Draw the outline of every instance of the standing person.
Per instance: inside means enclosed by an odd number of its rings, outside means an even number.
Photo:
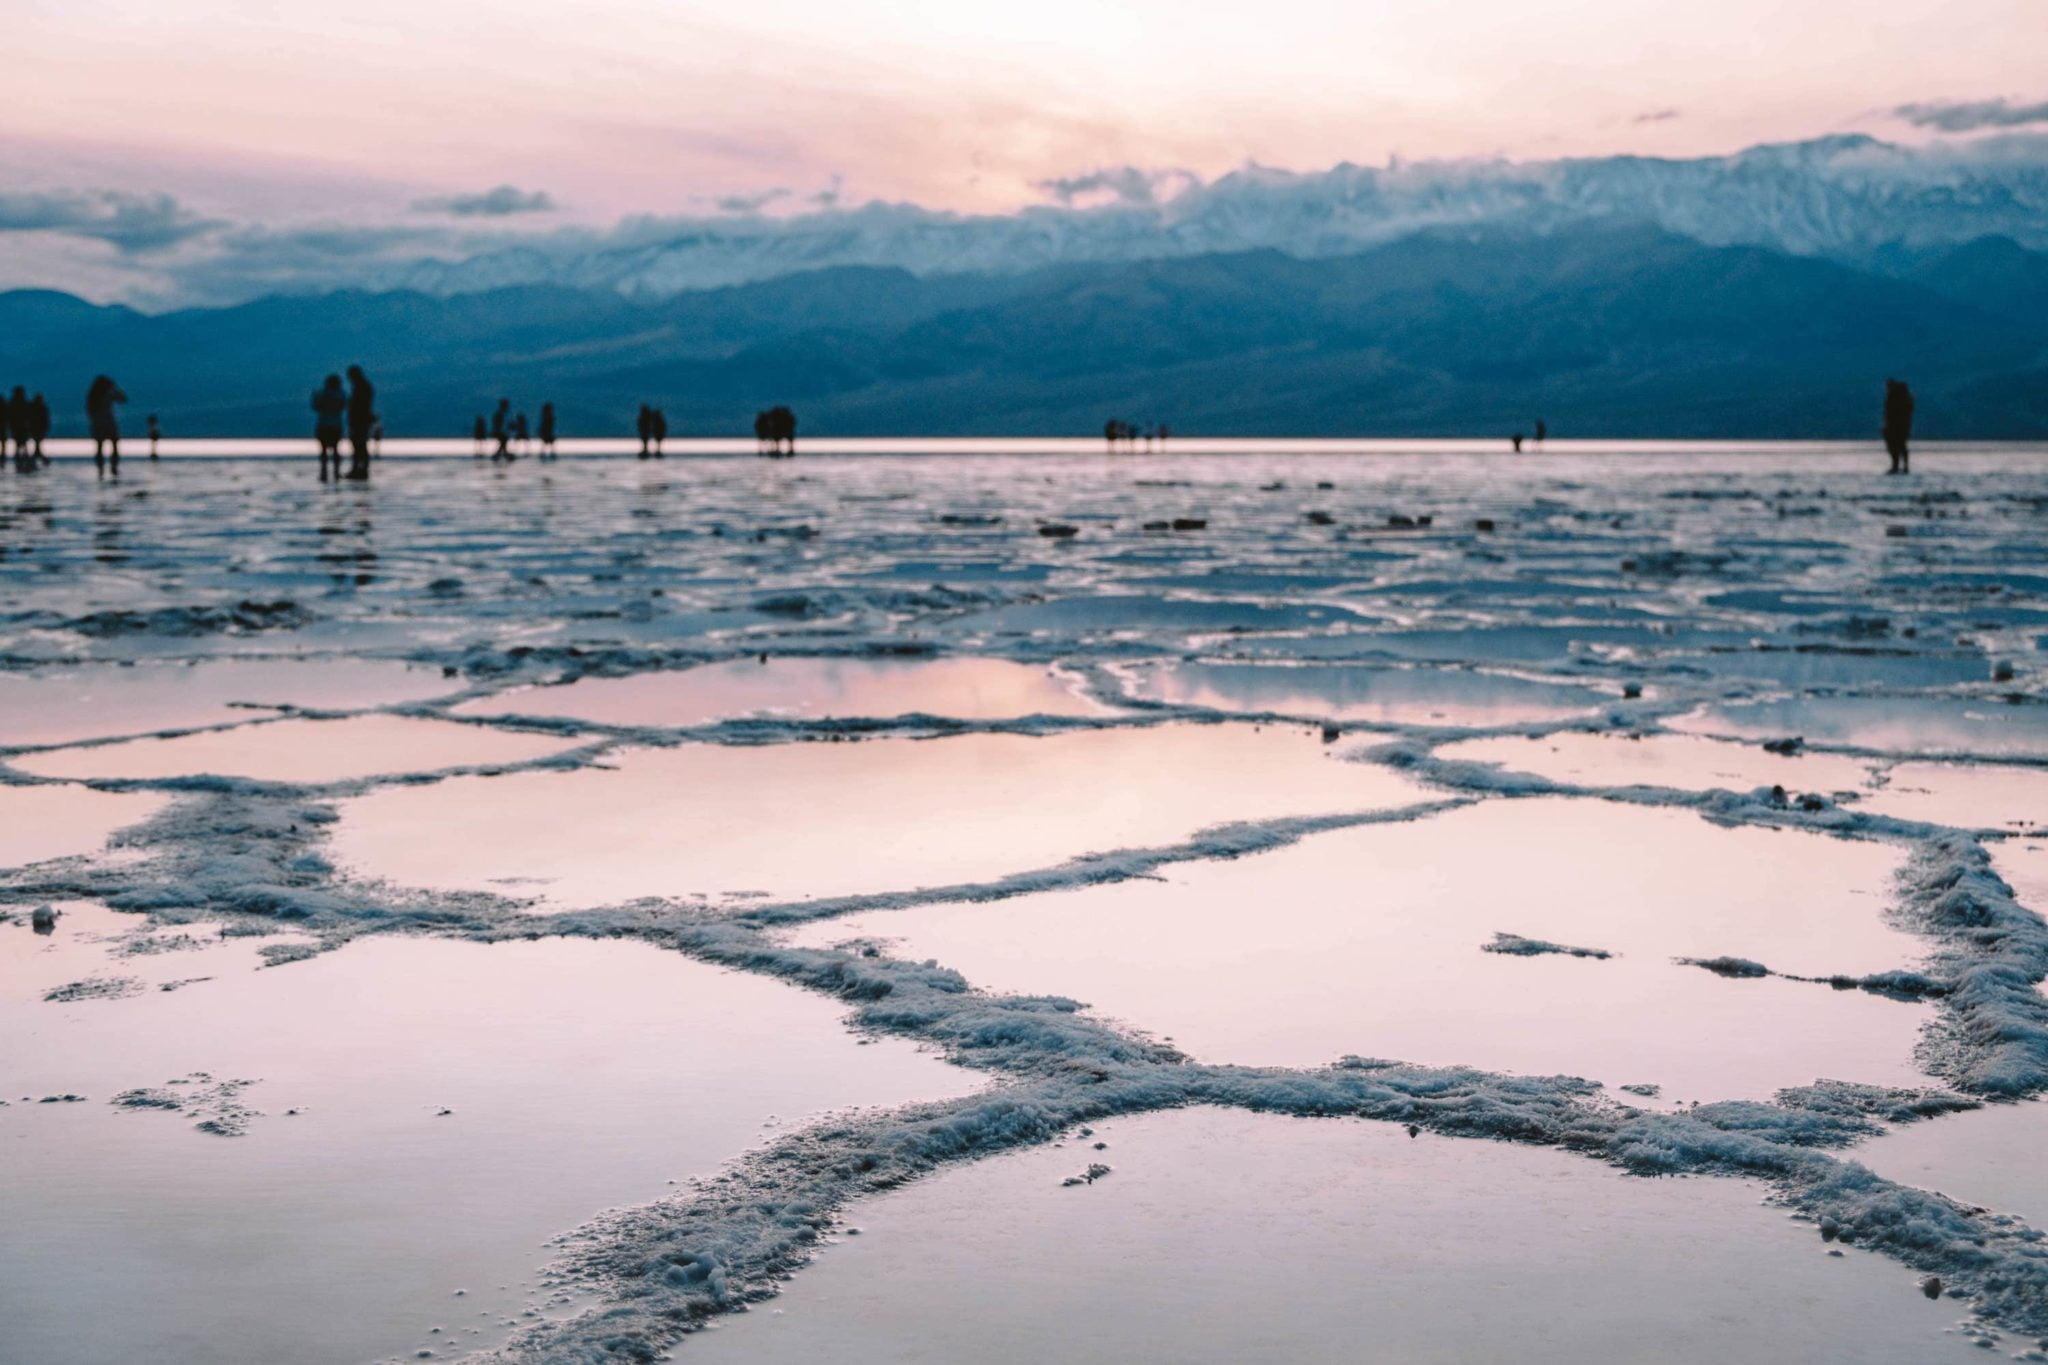
[[[664,412],[658,407],[651,410],[651,428],[654,458],[663,458],[663,445],[668,433],[668,429]]]
[[[96,377],[89,388],[85,401],[91,437],[93,441],[96,467],[105,468],[110,454],[113,470],[118,472],[120,434],[115,407],[127,401],[127,396],[109,376],[103,374]]]
[[[370,478],[369,455],[370,434],[376,424],[375,389],[360,365],[351,365],[347,371],[350,386],[346,409],[346,421],[351,451],[350,467],[346,476],[350,481],[366,482]]]
[[[519,454],[530,454],[530,427],[526,414],[521,410],[513,419],[511,433]]]
[[[149,444],[149,460],[156,461],[159,457],[159,445],[162,433],[157,413],[152,413],[146,417],[146,434]]]
[[[645,459],[650,457],[650,444],[653,438],[653,409],[643,402],[639,407],[636,423],[636,432],[639,442],[638,458]]]
[[[1887,379],[1882,418],[1882,435],[1890,461],[1889,474],[1905,474],[1910,472],[1910,456],[1909,447],[1915,408],[1915,399],[1908,385],[1901,380]]]
[[[496,444],[491,459],[498,461],[510,458],[509,451],[510,432],[509,427],[510,405],[509,399],[501,398],[492,416],[490,427],[491,435]]]
[[[544,402],[539,410],[538,435],[541,448],[541,457],[545,459],[555,458],[556,452],[556,421],[555,408],[553,402]]]
[[[1543,445],[1547,438],[1547,424],[1540,418],[1534,422],[1534,440],[1537,445]]]
[[[44,443],[52,430],[52,413],[49,405],[42,392],[36,392],[31,399],[31,434],[33,442],[33,463],[39,467],[48,464],[48,458],[44,451]]]
[[[342,474],[340,448],[344,433],[344,419],[349,403],[339,375],[329,374],[321,388],[314,391],[311,398],[311,406],[316,415],[315,436],[319,449],[321,482],[326,482],[330,476],[330,466],[335,479]]]
[[[487,422],[485,417],[480,414],[475,417],[472,430],[473,448],[473,457],[480,458],[484,455],[484,447],[487,437]]]

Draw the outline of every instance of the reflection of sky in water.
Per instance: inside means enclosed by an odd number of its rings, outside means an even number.
[[[2038,827],[2048,823],[2048,770],[2035,768],[1979,766],[1965,764],[1909,762],[1892,766],[1886,785],[1865,797],[1860,807],[1903,818],[1970,827]]]
[[[1915,1294],[1908,1271],[1862,1250],[1827,1258],[1811,1228],[1759,1203],[1759,1187],[1731,1180],[1644,1181],[1556,1149],[1406,1136],[1399,1126],[1194,1109],[1103,1121],[1090,1142],[1028,1149],[943,1171],[857,1209],[862,1235],[830,1248],[784,1291],[773,1312],[749,1312],[683,1348],[706,1365],[873,1365],[970,1360],[1005,1365],[1052,1360],[1082,1365],[1171,1360],[1189,1365],[1523,1362],[1527,1365],[1653,1360],[1663,1365],[1804,1360],[1926,1365],[1981,1356],[1964,1337],[1942,1335],[1957,1310]],[[1115,1169],[1085,1190],[1059,1186],[1097,1159]]]
[[[1673,722],[1673,726],[1706,733],[1758,738],[1788,735],[1890,751],[1968,752],[2048,756],[2048,706],[2008,704],[1986,699],[1832,697],[1720,705]]]
[[[1767,1097],[1778,1088],[1836,1075],[1905,1086],[1920,1083],[1911,1055],[1924,1010],[1897,1002],[1798,982],[1726,980],[1670,958],[1740,955],[1798,974],[1865,973],[1907,966],[1923,955],[1920,941],[1883,924],[1882,912],[1899,855],[1893,849],[1808,835],[1713,826],[1693,814],[1560,799],[1534,799],[1456,810],[1414,822],[1316,835],[1293,847],[1228,863],[1168,867],[1162,877],[984,905],[939,904],[804,926],[797,941],[820,945],[866,934],[900,941],[899,956],[937,959],[992,989],[1065,994],[1176,1042],[1204,1061],[1308,1067],[1349,1053],[1540,1074],[1568,1073],[1615,1084],[1649,1081],[1682,1098]],[[1621,954],[1605,961],[1482,953],[1498,930]]]
[[[0,867],[11,867],[49,859],[97,852],[115,830],[143,821],[163,806],[165,798],[149,793],[109,793],[66,785],[0,786]]]
[[[1861,760],[1829,754],[1780,755],[1756,745],[1689,735],[1624,736],[1607,734],[1561,733],[1542,737],[1491,737],[1460,741],[1437,748],[1437,756],[1451,760],[1495,763],[1510,771],[1530,773],[1561,782],[1592,787],[1641,785],[1693,790],[1725,789],[1742,792],[1783,784],[1789,792],[1859,791],[1869,782],[1869,765]]]
[[[569,716],[609,725],[689,726],[764,712],[810,718],[887,717],[919,713],[969,720],[1048,715],[1099,715],[1108,710],[1079,695],[1074,684],[1043,667],[985,658],[914,660],[784,657],[761,661],[746,659],[620,678],[586,678],[565,686],[521,690],[457,708],[464,714]]]
[[[539,878],[546,885],[509,887],[575,904],[749,890],[786,898],[943,886],[1055,865],[1085,853],[1180,842],[1204,827],[1237,820],[1375,809],[1431,799],[1420,787],[1382,768],[1337,761],[1312,733],[1270,726],[1167,726],[1034,737],[1003,735],[742,747],[695,745],[615,754],[603,769],[458,779],[428,788],[387,789],[345,804],[333,845],[339,860],[360,873],[416,886],[482,889],[507,878]]]
[[[573,746],[573,741],[556,737],[515,734],[427,719],[374,715],[336,720],[296,719],[166,739],[141,739],[91,748],[52,751],[16,759],[17,766],[40,775],[73,778],[155,778],[207,774],[294,783],[322,783],[387,773],[420,772],[451,767],[520,762]]]
[[[425,1347],[456,1355],[524,1304],[523,1284],[550,1254],[543,1242],[607,1207],[670,1195],[669,1180],[712,1171],[762,1138],[767,1119],[798,1125],[824,1109],[961,1095],[984,1081],[892,1039],[862,1047],[838,1025],[839,1005],[761,977],[725,972],[646,945],[565,940],[488,945],[411,938],[366,940],[314,961],[251,972],[251,943],[143,960],[149,971],[216,977],[177,991],[63,1006],[42,1003],[40,992],[82,974],[77,952],[37,954],[27,928],[0,925],[0,1035],[28,1042],[9,1054],[10,1095],[79,1092],[88,1103],[0,1108],[0,1196],[8,1227],[0,1242],[0,1307],[9,1361],[203,1361],[210,1365],[346,1365]],[[218,1078],[261,1078],[241,1099],[263,1113],[240,1139],[208,1137],[176,1113],[115,1111],[105,1101],[123,1088],[160,1085],[203,1066]],[[103,922],[83,911],[61,920],[56,938]]]
[[[0,744],[15,745],[60,743],[95,737],[204,726],[249,718],[252,712],[229,703],[292,704],[312,708],[363,708],[444,695],[460,686],[440,676],[440,671],[374,660],[220,660],[193,664],[90,664],[35,674],[0,674]]]
[[[1600,693],[1572,686],[1453,670],[1393,669],[1331,665],[1291,667],[1220,663],[1182,663],[1147,669],[1138,677],[1137,696],[1235,711],[1267,711],[1397,723],[1487,725],[1554,719],[1585,713],[1604,701]]]

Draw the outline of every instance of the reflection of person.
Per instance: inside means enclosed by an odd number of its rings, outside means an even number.
[[[351,481],[366,481],[370,478],[369,447],[371,432],[377,424],[374,387],[359,365],[351,365],[347,372],[350,383],[346,412],[346,421],[351,449],[350,467],[347,476]]]
[[[1882,435],[1890,461],[1888,474],[1910,473],[1909,445],[1916,401],[1908,385],[1896,379],[1887,379],[1883,410]]]
[[[115,406],[127,401],[127,396],[110,377],[103,374],[96,377],[89,388],[85,402],[96,465],[104,465],[110,455],[113,468],[118,470],[120,436]]]
[[[348,400],[339,375],[329,374],[322,387],[312,393],[311,406],[316,415],[315,437],[319,447],[320,475],[323,482],[329,477],[331,464],[332,472],[337,478],[341,472],[340,446],[344,433],[344,421]]]

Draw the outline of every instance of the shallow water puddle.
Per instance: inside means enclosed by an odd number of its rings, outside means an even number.
[[[1209,826],[1234,821],[1390,808],[1431,799],[1430,793],[1386,769],[1337,760],[1315,735],[1297,728],[1236,726],[1158,726],[1044,736],[962,735],[939,739],[735,746],[695,745],[615,753],[603,768],[452,780],[430,788],[389,788],[346,803],[333,842],[338,861],[360,874],[415,886],[541,894],[557,904],[591,905],[640,897],[755,893],[779,899],[949,886],[1053,866],[1084,853],[1177,843]]]
[[[442,677],[438,669],[355,659],[284,660],[265,659],[124,665],[96,663],[26,674],[0,672],[0,745],[50,744],[212,725],[250,718],[249,710],[231,703],[353,709],[422,700],[458,690],[461,684]]]
[[[2021,1101],[1943,1117],[1938,1120],[1900,1126],[1856,1148],[1854,1158],[1880,1175],[1901,1183],[1942,1193],[1963,1203],[2019,1216],[2037,1229],[2048,1228],[2048,1167],[2040,1158],[2048,1143],[2048,1107],[2038,1101]]]
[[[2048,757],[2048,706],[2011,704],[1989,699],[1825,697],[1713,706],[1671,722],[1673,727],[1706,734],[1751,738],[1790,736],[1900,753],[1965,753]]]
[[[1092,716],[1110,712],[1081,694],[1076,683],[1045,668],[988,658],[880,659],[781,657],[762,661],[747,659],[619,678],[585,678],[563,686],[524,689],[458,706],[461,714],[559,716],[621,726],[693,726],[744,716],[779,715],[806,718],[884,718],[920,713],[966,720],[1001,719],[1039,715]]]
[[[19,757],[14,763],[23,770],[45,776],[81,779],[159,779],[203,774],[275,782],[321,784],[372,776],[524,762],[572,747],[575,742],[558,737],[508,733],[477,726],[410,717],[373,715],[334,720],[292,719],[162,739],[139,739],[95,747],[56,750]]]
[[[1484,726],[1561,719],[1595,711],[1607,698],[1590,689],[1459,670],[1377,668],[1336,664],[1295,666],[1189,662],[1133,669],[1134,695],[1142,698],[1227,710],[1318,716],[1370,722],[1458,726]]]
[[[1829,754],[1780,755],[1759,746],[1689,735],[1624,735],[1569,732],[1539,737],[1492,737],[1454,742],[1435,749],[1436,756],[1449,760],[1497,764],[1510,772],[1530,773],[1559,782],[1595,788],[1639,785],[1684,790],[1728,790],[1742,793],[1781,784],[1790,792],[1859,792],[1871,780],[1867,761]]]
[[[1890,768],[1888,782],[1864,798],[1859,807],[1903,818],[1970,828],[2026,830],[2048,825],[2048,769],[1947,763],[1906,762]]]
[[[8,1107],[0,1109],[0,1195],[9,1234],[0,1240],[0,1310],[10,1359],[67,1365],[123,1360],[219,1365],[357,1361],[429,1348],[444,1357],[495,1339],[527,1303],[526,1282],[549,1255],[542,1242],[606,1208],[673,1194],[667,1181],[713,1170],[781,1125],[833,1108],[963,1094],[983,1081],[895,1040],[859,1045],[831,1002],[761,978],[722,971],[639,943],[553,940],[492,945],[395,938],[366,940],[308,963],[228,972],[176,992],[50,1005],[28,981],[0,995],[0,1035],[8,1038]],[[194,1131],[220,1080],[256,1080],[233,1101],[257,1111],[239,1138]],[[191,1110],[115,1108],[108,1100],[133,1087],[156,1087]],[[83,1094],[81,1103],[21,1104],[18,1095]],[[17,947],[6,926],[0,952]]]
[[[1993,844],[1989,848],[1993,868],[2012,888],[2016,898],[2023,907],[2048,918],[2048,839],[2015,839]]]
[[[1859,1250],[1830,1258],[1812,1228],[1759,1205],[1759,1186],[1730,1180],[1639,1180],[1556,1150],[1433,1137],[1410,1140],[1399,1126],[1191,1109],[1103,1122],[1094,1139],[1009,1154],[944,1172],[852,1210],[863,1235],[833,1244],[773,1302],[684,1345],[677,1355],[706,1364],[940,1365],[960,1361],[1118,1365],[1133,1362],[1458,1365],[1652,1361],[1681,1365],[1804,1360],[1906,1365],[1983,1356],[1944,1331],[1956,1309],[1921,1297],[1908,1270]],[[1087,1187],[1061,1188],[1061,1181],[1098,1160],[1114,1171]]]
[[[164,806],[166,798],[150,793],[109,793],[63,784],[43,784],[30,786],[0,786],[0,867],[14,867],[40,861],[98,852],[115,831],[148,819]]]
[[[1229,862],[1169,867],[1152,879],[982,904],[944,903],[815,922],[792,935],[806,945],[877,936],[903,958],[935,958],[987,990],[1063,994],[1175,1043],[1202,1061],[1308,1067],[1348,1054],[1534,1074],[1572,1073],[1612,1085],[1655,1083],[1674,1099],[1760,1097],[1823,1077],[1903,1085],[1924,1084],[1911,1063],[1924,1008],[1862,993],[1779,979],[1728,979],[1671,958],[1739,956],[1802,975],[1873,972],[1909,965],[1924,947],[1881,921],[1897,852],[1808,834],[1716,827],[1686,812],[1551,798],[1489,802],[1420,820],[1316,835],[1291,848]],[[1482,952],[1497,931],[1619,954],[1607,960]]]

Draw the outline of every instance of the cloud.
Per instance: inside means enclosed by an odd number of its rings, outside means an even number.
[[[1891,111],[1896,116],[1915,126],[1950,133],[1960,133],[1992,128],[2008,128],[2048,123],[2048,101],[2017,105],[2001,97],[1974,101],[1935,101],[1902,105]]]
[[[118,191],[42,193],[0,193],[0,232],[49,232],[106,243],[125,255],[164,249],[217,230],[227,224],[195,215],[169,194],[140,194]]]
[[[750,193],[738,193],[712,198],[711,203],[721,213],[746,215],[758,213],[769,204],[789,196],[792,191],[778,187]]]
[[[1151,170],[1126,165],[1099,169],[1080,175],[1035,181],[1033,187],[1067,206],[1106,195],[1108,203],[1131,206],[1145,206],[1160,203],[1162,190],[1170,184],[1191,185],[1200,182],[1191,172],[1177,169]]]
[[[554,211],[558,206],[552,196],[544,190],[525,191],[507,183],[482,192],[416,200],[412,206],[416,212],[448,214],[463,217],[497,217]]]
[[[1681,111],[1674,108],[1662,108],[1637,114],[1630,120],[1634,124],[1641,125],[1676,120],[1682,117]]]

